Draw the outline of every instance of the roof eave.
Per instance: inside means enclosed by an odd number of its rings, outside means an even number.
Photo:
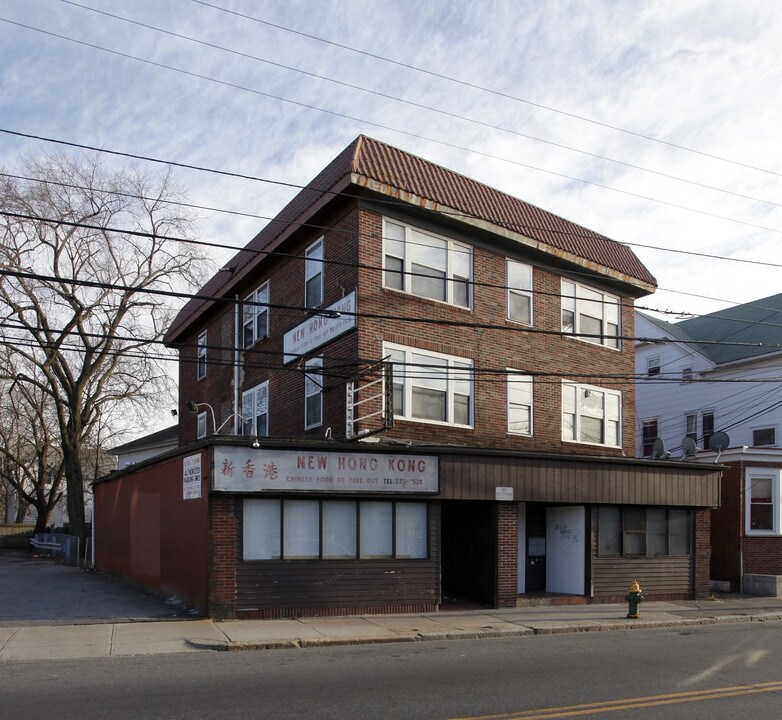
[[[508,239],[535,250],[557,258],[569,264],[577,266],[603,276],[608,279],[637,289],[636,298],[656,292],[656,286],[634,277],[577,255],[554,247],[544,242],[513,231],[491,222],[465,213],[456,209],[357,173],[352,173],[351,178],[352,183],[381,195],[405,202],[430,211],[458,218],[460,222]]]

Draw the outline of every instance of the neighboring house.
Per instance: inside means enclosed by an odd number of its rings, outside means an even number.
[[[622,601],[632,580],[638,580],[649,598],[693,598],[708,594],[709,508],[718,503],[719,470],[705,465],[635,460],[633,335],[633,300],[654,291],[655,280],[628,247],[468,178],[362,135],[340,154],[182,309],[165,338],[179,353],[180,450],[160,460],[124,470],[96,486],[98,567],[181,597],[216,617],[253,617],[435,610],[457,596],[496,607],[513,606],[530,596],[553,593],[594,601]]]
[[[711,580],[736,590],[782,594],[782,504],[780,500],[780,474],[782,470],[782,337],[782,293],[673,324],[636,312],[636,336],[641,339],[636,346],[637,400],[637,446],[641,455],[651,457],[655,438],[659,437],[672,457],[682,457],[689,438],[697,461],[727,465],[728,469],[723,475],[720,506],[712,512]],[[709,452],[711,436],[722,431],[729,437],[728,447]]]
[[[117,468],[122,469],[170,451],[176,449],[179,443],[179,425],[173,425],[124,444],[115,447],[107,452],[117,457]]]

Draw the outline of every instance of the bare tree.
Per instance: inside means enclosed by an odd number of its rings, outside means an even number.
[[[63,462],[59,446],[59,437],[47,396],[36,386],[11,382],[3,394],[0,407],[4,420],[0,427],[0,474],[15,496],[16,506],[16,522],[23,522],[28,507],[32,506],[36,512],[36,532],[43,532],[49,523],[50,514],[62,497]]]
[[[199,285],[209,267],[197,246],[174,240],[192,236],[194,217],[184,206],[169,174],[155,177],[137,170],[109,170],[96,158],[50,155],[35,159],[22,159],[16,172],[0,174],[0,327],[0,346],[7,348],[10,369],[3,377],[44,394],[55,419],[66,487],[69,522],[72,534],[84,535],[84,452],[88,438],[95,434],[102,419],[115,416],[120,404],[126,417],[147,407],[170,389],[172,381],[163,364],[169,355],[151,344],[161,338],[174,310],[149,289],[188,289]]]

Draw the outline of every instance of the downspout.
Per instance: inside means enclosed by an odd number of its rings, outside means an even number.
[[[242,308],[238,295],[235,295],[235,324],[233,357],[233,383],[234,387],[233,412],[234,412],[233,419],[234,434],[239,435],[241,428],[239,426],[239,417],[241,416],[240,399],[240,352],[241,312]]]

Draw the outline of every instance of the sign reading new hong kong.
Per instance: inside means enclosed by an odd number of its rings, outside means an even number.
[[[290,362],[356,327],[356,290],[352,292],[326,308],[320,309],[308,319],[291,330],[283,335],[284,363]]]
[[[438,458],[434,456],[377,454],[371,453],[314,452],[290,450],[258,449],[231,446],[215,448],[213,456],[213,489],[218,491],[241,492],[266,491],[313,491],[396,493],[435,493],[439,491],[438,474]]]

